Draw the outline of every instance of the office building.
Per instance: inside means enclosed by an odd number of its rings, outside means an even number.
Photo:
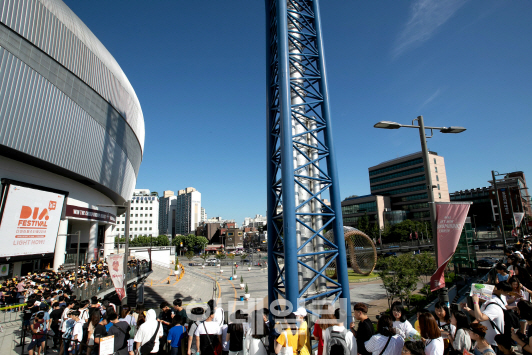
[[[493,211],[494,206],[493,201],[494,191],[493,187],[483,187],[481,188],[476,188],[457,191],[450,194],[450,201],[455,202],[468,201],[472,202],[468,212],[468,217],[471,217],[472,226],[475,230],[480,231],[494,230],[495,222]]]
[[[134,238],[138,236],[148,236],[157,237],[159,234],[158,226],[159,214],[159,199],[156,193],[152,194],[148,189],[135,189],[131,201],[130,233],[129,231],[130,238]],[[114,228],[114,235],[121,237],[125,237],[125,213],[118,217],[116,226]]]
[[[175,210],[175,233],[179,235],[187,235],[195,231],[199,224],[201,219],[201,193],[192,187],[190,187],[178,191]]]
[[[430,215],[428,203],[427,183],[425,177],[425,173],[423,161],[423,154],[419,152],[381,163],[368,169],[369,173],[371,194],[376,195],[389,196],[392,211],[400,210],[407,211],[407,219],[418,220],[430,220]],[[435,202],[450,202],[449,195],[444,158],[438,155],[434,152],[429,152],[429,163]]]
[[[174,192],[170,190],[163,191],[163,196],[159,198],[159,212],[158,210],[159,218],[159,222],[158,229],[160,234],[169,236],[172,235],[171,228],[169,228],[169,225],[172,214],[170,212],[170,207],[173,201],[178,197],[174,196]]]
[[[531,203],[524,173],[520,171],[517,172],[513,172],[497,178],[497,187],[499,196],[499,200],[502,208],[498,208],[495,194],[491,195],[494,220],[500,223],[499,213],[502,213],[503,223],[508,226],[513,226],[513,212],[524,212],[524,216],[531,216]],[[493,181],[490,179],[491,188],[494,189]]]
[[[7,276],[22,275],[48,267],[56,269],[64,263],[71,264],[75,262],[79,234],[80,259],[84,262],[108,255],[112,252],[114,237],[112,231],[118,214],[124,213],[123,204],[132,196],[143,155],[145,134],[144,119],[139,101],[131,84],[115,59],[88,27],[60,0],[3,0],[0,9],[0,174],[4,195],[0,225],[0,237],[4,247],[0,252],[0,263],[7,266]],[[17,223],[46,226],[38,232],[27,234],[16,231]]]
[[[341,202],[342,213],[344,224],[344,226],[351,226],[356,228],[361,217],[367,214],[370,224],[378,223],[379,228],[383,229],[384,223],[384,212],[391,208],[390,197],[377,195],[368,195],[364,196],[352,196],[345,199]]]
[[[200,222],[206,222],[207,218],[207,214],[206,213],[205,208],[201,207],[201,215]]]

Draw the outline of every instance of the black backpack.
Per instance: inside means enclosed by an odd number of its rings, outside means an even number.
[[[503,310],[504,318],[504,331],[503,333],[494,322],[490,318],[489,321],[493,328],[497,330],[501,334],[512,334],[512,329],[519,329],[520,325],[519,318],[516,313],[511,310],[504,309],[500,304],[496,303],[489,303],[486,308],[493,304],[499,306]]]
[[[327,344],[328,345],[326,354],[342,355],[349,355],[350,351],[347,345],[346,340],[347,330],[345,329],[340,332],[332,330],[332,326],[330,329],[330,338]]]

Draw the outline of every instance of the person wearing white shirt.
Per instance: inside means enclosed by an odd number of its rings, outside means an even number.
[[[373,335],[369,340],[365,342],[365,349],[373,354],[371,355],[401,355],[404,343],[403,338],[399,335],[396,334],[396,330],[393,326],[392,317],[388,313],[379,318],[377,326],[377,334]]]
[[[136,334],[135,333],[134,341],[136,344],[136,350],[139,351],[142,345],[150,341],[155,334],[155,342],[151,353],[158,353],[159,349],[160,338],[163,336],[163,326],[157,321],[157,317],[155,311],[151,308],[147,313],[145,322],[139,327]]]
[[[348,349],[351,355],[357,355],[357,343],[353,333],[345,328],[342,322],[340,322],[340,309],[335,309],[335,318],[338,323],[327,328],[322,334],[324,355],[334,355],[331,350],[330,354],[326,352],[328,352],[328,343],[330,342],[332,333],[339,333],[340,335],[345,334],[344,338]]]
[[[213,321],[215,313],[213,309],[211,309],[211,313],[209,317],[204,321],[199,324],[195,331],[194,335],[196,339],[196,346],[199,350],[201,354],[214,354],[214,350],[218,344],[222,344],[222,330],[221,326],[217,323]]]
[[[73,349],[73,354],[78,354],[78,350],[83,337],[83,324],[80,319],[79,317],[81,312],[77,311],[71,311],[71,316],[75,323],[72,332],[72,343],[71,345]]]
[[[422,312],[419,317],[419,325],[421,338],[425,345],[425,355],[444,355],[444,342],[442,337],[441,332],[435,319],[433,315],[429,312]]]
[[[469,308],[465,303],[462,303],[462,308],[483,325],[487,328],[485,339],[491,346],[496,348],[496,343],[494,339],[495,335],[502,333],[504,333],[504,311],[506,308],[506,296],[512,291],[512,287],[505,281],[496,284],[493,292],[492,299],[486,302],[480,308],[479,303],[479,299],[478,295],[473,295],[472,297],[474,309]],[[495,327],[491,326],[493,321]]]
[[[396,333],[404,339],[408,337],[410,333],[415,332],[415,330],[411,324],[406,318],[406,313],[403,306],[400,302],[394,302],[391,307],[392,313],[394,319],[393,326],[396,330]]]

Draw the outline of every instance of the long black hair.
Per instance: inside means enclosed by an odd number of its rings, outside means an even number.
[[[396,320],[394,315],[393,314],[394,310],[395,312],[399,312],[401,313],[401,317],[399,319],[400,322],[405,322],[407,319],[406,312],[401,302],[397,301],[393,303],[391,307],[391,312],[392,318],[394,321]]]
[[[443,309],[445,313],[444,320],[446,323],[450,323],[450,316],[451,314],[448,307],[447,307],[446,303],[438,301],[435,305],[435,309]],[[440,321],[439,317],[435,314],[435,318],[437,321],[439,325]]]
[[[452,313],[453,316],[456,320],[456,332],[458,332],[458,330],[463,329],[465,330],[469,329],[469,324],[470,326],[469,320],[467,316],[463,311],[459,310],[453,310]]]
[[[385,336],[391,336],[396,335],[396,332],[394,327],[393,326],[393,317],[387,314],[384,314],[379,318],[377,326],[377,332],[382,335]]]

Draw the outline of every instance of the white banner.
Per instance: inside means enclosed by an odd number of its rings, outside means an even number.
[[[120,301],[126,296],[125,287],[125,278],[123,265],[124,261],[124,254],[112,254],[107,257],[108,268],[114,285],[115,286],[115,290],[120,300]]]
[[[8,190],[2,218],[0,222],[0,239],[2,242],[2,247],[0,250],[0,257],[9,257],[13,256],[52,253],[54,252],[65,196],[61,194],[10,184]]]
[[[524,214],[523,212],[514,212],[513,215],[514,220],[515,224],[515,227],[518,228],[523,220]]]

